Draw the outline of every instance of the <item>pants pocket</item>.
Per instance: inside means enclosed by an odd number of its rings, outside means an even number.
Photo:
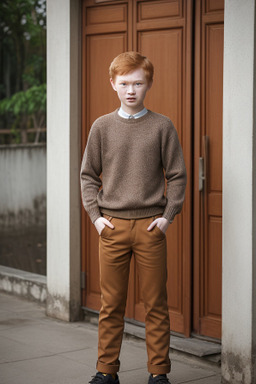
[[[106,224],[105,226],[102,230],[100,236],[100,237],[104,237],[105,231],[106,233],[108,229],[111,230]],[[113,217],[103,214],[104,219],[105,218],[110,222],[112,221]]]
[[[153,231],[157,234],[156,235],[162,239],[164,239],[166,236],[164,232],[156,225],[155,226],[152,230]],[[153,221],[158,218],[161,218],[162,216],[163,215],[159,215],[152,217],[152,221]]]
[[[160,228],[156,225],[153,230],[155,230],[157,235],[161,237],[161,238],[165,238],[166,235],[165,234]]]

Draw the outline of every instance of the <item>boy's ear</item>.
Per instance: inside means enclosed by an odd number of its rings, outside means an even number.
[[[115,86],[114,82],[112,78],[110,78],[110,82],[112,87],[116,92],[117,90]]]

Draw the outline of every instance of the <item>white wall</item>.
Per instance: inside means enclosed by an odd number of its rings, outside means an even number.
[[[255,307],[254,276],[253,266],[254,262],[254,243],[255,239],[254,226],[255,219],[254,176],[256,170],[255,151],[253,144],[253,138],[255,134],[254,107],[255,82],[254,75],[255,35],[255,0],[225,0],[224,41],[224,90],[223,137],[223,276],[222,363],[223,381],[234,384],[254,383],[253,373],[254,369],[253,347],[256,340],[253,332]]]
[[[47,7],[47,138],[47,285],[48,289],[47,310],[48,315],[67,320],[74,320],[79,317],[80,309],[80,191],[79,179],[80,159],[80,42],[81,37],[79,0],[47,0]]]
[[[4,266],[20,269],[44,275],[46,274],[46,251],[45,247],[46,241],[46,148],[45,144],[40,144],[36,145],[22,145],[0,146],[0,264]]]
[[[0,191],[0,227],[5,228],[23,225],[46,225],[46,148],[44,144],[42,145],[33,145],[21,146],[23,145],[4,146],[0,147],[0,182],[1,186]]]

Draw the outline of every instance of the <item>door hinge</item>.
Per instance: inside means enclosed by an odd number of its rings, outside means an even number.
[[[86,282],[87,278],[86,273],[87,272],[83,271],[81,273],[81,289],[86,289],[87,281]]]

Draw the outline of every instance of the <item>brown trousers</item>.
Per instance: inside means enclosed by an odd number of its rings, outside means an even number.
[[[105,217],[112,222],[115,228],[111,229],[106,226],[101,233],[99,244],[100,270],[101,301],[102,305],[99,318],[99,330],[98,353],[97,370],[104,373],[116,373],[120,367],[119,357],[123,334],[124,324],[124,317],[127,295],[129,273],[131,256],[134,255],[139,271],[139,280],[145,308],[146,341],[148,358],[148,371],[153,374],[164,374],[170,372],[169,346],[170,338],[170,327],[167,300],[166,284],[167,278],[166,253],[166,237],[157,226],[148,233],[147,228],[156,217],[133,220]]]

